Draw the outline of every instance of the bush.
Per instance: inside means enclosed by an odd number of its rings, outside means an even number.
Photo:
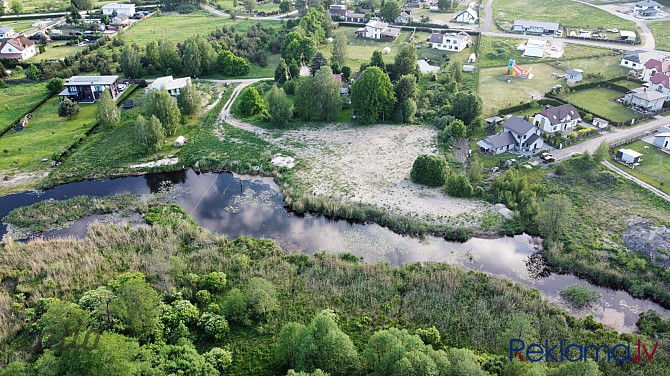
[[[223,291],[226,285],[226,274],[222,272],[212,272],[202,276],[201,280],[201,284],[202,288],[212,292],[218,292]]]
[[[600,298],[600,294],[586,286],[574,284],[566,287],[561,290],[560,295],[574,306],[577,308],[583,308],[588,307],[592,305]]]
[[[410,176],[412,182],[429,186],[436,187],[444,185],[448,174],[448,169],[446,160],[441,155],[428,155],[424,154],[417,157],[413,164]]]
[[[445,192],[449,195],[455,197],[471,197],[473,193],[473,188],[464,173],[454,173],[449,176],[446,183]]]
[[[77,103],[66,98],[59,104],[58,111],[58,117],[67,117],[68,119],[72,119],[76,117],[79,113],[80,109]]]

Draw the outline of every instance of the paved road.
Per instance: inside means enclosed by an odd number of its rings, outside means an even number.
[[[626,178],[627,179],[632,181],[644,188],[645,188],[664,199],[667,201],[670,201],[670,195],[637,178],[622,170],[618,167],[608,161],[601,162],[608,168],[613,171]]]
[[[593,153],[603,141],[604,141],[610,144],[620,141],[651,131],[660,127],[670,125],[670,117],[657,116],[655,119],[647,123],[630,127],[620,128],[614,128],[612,132],[605,133],[598,137],[590,139],[582,143],[559,150],[552,151],[553,156],[557,160],[568,158],[574,154],[578,154],[587,151]]]
[[[493,0],[487,0],[485,5],[483,5],[483,9],[485,13],[484,21],[480,26],[479,31],[482,32],[486,32],[490,31],[493,23],[493,15],[492,4]]]
[[[275,16],[269,16],[265,17],[261,16],[250,16],[252,17],[241,15],[237,15],[238,18],[252,19],[265,20],[279,20],[286,19],[292,17],[296,17],[299,11],[295,10],[288,13]],[[201,4],[200,6],[211,13],[220,16],[230,16],[230,14],[223,12],[205,4]]]

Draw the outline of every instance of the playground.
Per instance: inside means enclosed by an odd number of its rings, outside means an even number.
[[[516,64],[514,59],[510,59],[509,61],[507,75],[510,77],[526,79],[532,79],[534,75],[531,71],[532,67],[527,70],[522,68]]]

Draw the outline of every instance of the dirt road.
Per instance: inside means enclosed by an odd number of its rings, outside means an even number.
[[[670,195],[635,177],[624,171],[618,167],[611,163],[607,161],[601,162],[608,168],[613,171],[629,180],[630,180],[643,187],[666,200],[666,201],[670,201]]]

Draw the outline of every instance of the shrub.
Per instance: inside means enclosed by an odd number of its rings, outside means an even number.
[[[473,193],[473,188],[464,173],[452,173],[447,180],[445,188],[445,192],[451,196],[458,197],[471,197]]]
[[[201,280],[201,284],[202,288],[212,292],[218,292],[223,291],[226,285],[226,274],[222,272],[212,272],[202,276]]]
[[[561,290],[560,295],[574,306],[580,308],[588,307],[592,305],[600,298],[600,294],[586,286],[574,284],[566,287]]]
[[[444,185],[448,174],[448,169],[446,161],[441,155],[425,155],[419,155],[415,161],[414,161],[410,176],[412,182],[429,186],[436,187]]]

